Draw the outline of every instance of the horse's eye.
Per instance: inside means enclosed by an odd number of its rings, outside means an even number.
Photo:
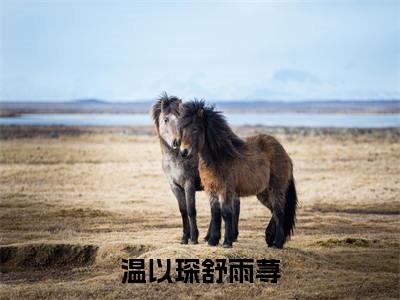
[[[164,118],[164,122],[166,123],[170,120],[168,118]]]
[[[196,129],[195,127],[193,130],[193,133],[197,133],[198,131],[197,127]]]

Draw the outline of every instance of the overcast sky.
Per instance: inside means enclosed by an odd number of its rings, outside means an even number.
[[[1,0],[0,100],[68,100],[80,98],[95,98],[124,101],[153,99],[163,90],[185,98],[202,97],[210,100],[263,99],[268,100],[335,99],[387,99],[400,98],[400,1],[337,0],[283,1],[183,1],[135,1],[55,0],[41,1]]]

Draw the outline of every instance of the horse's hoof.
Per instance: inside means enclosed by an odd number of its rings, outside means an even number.
[[[274,236],[269,236],[269,235],[265,237],[265,240],[268,246],[268,247],[272,247],[274,244]]]
[[[283,245],[272,244],[274,245],[270,246],[274,249],[283,249]]]
[[[191,244],[194,245],[198,244],[198,241],[196,239],[195,241],[191,241]]]
[[[223,246],[223,248],[232,248],[232,243],[224,243]]]
[[[238,240],[239,239],[235,238],[234,237],[233,242],[238,242]]]
[[[216,240],[209,239],[208,241],[208,245],[211,246],[217,246],[219,242],[220,241]]]
[[[272,243],[274,242],[268,239],[266,239],[267,246],[269,247],[273,247],[274,244]]]
[[[182,239],[180,243],[180,244],[184,245],[188,244],[188,239]]]

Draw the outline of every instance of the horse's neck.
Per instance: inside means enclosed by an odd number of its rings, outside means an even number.
[[[201,153],[199,155],[199,164],[202,168],[207,169],[208,169],[209,172],[217,173],[220,168],[219,169],[220,165],[221,162],[214,160],[211,154],[206,147],[205,147]]]

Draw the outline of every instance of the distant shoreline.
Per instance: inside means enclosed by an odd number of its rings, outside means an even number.
[[[234,113],[224,112],[224,115],[229,123],[233,126],[244,126],[293,127],[356,128],[381,128],[400,127],[400,114],[388,114],[366,113],[360,114],[332,113],[279,113],[263,113],[259,112],[255,113]],[[64,113],[42,114],[39,113],[35,114],[23,114],[13,117],[6,117],[0,118],[0,125],[15,125],[48,126],[60,125],[65,126],[148,126],[153,124],[149,113],[141,114],[123,113],[125,114],[107,113],[102,113],[92,114],[84,113],[68,114]]]
[[[14,118],[21,117],[23,114],[15,112],[10,112],[4,111],[6,112],[0,111],[0,118]]]
[[[92,136],[102,134],[116,135],[121,136],[137,136],[142,135],[155,137],[155,130],[153,126],[60,126],[56,125],[52,126],[11,125],[10,125],[0,125],[0,140],[10,139],[31,138],[56,138],[64,136],[77,136],[88,135]],[[271,126],[251,126],[246,125],[242,126],[232,126],[233,130],[241,136],[247,136],[259,133],[265,133],[275,135],[298,136],[331,136],[339,138],[351,138],[367,136],[382,139],[387,139],[395,141],[400,141],[400,128],[349,128],[293,127]]]
[[[225,113],[236,114],[248,115],[255,114],[271,114],[275,113],[284,114],[313,114],[317,115],[321,114],[342,115],[387,115],[400,114],[400,108],[399,110],[383,111],[339,111],[341,110],[333,111],[317,111],[295,110],[297,111],[284,110],[280,111],[280,110],[273,111],[269,110],[248,110],[244,111],[232,110],[220,110]],[[18,118],[24,115],[56,115],[60,114],[83,115],[123,115],[127,114],[136,115],[143,115],[149,112],[134,111],[136,112],[109,112],[105,111],[101,112],[93,111],[88,112],[74,111],[53,111],[49,112],[45,111],[19,112],[5,112],[0,110],[0,118]]]
[[[318,114],[322,113],[331,114],[391,114],[400,113],[400,100],[384,100],[380,101],[376,100],[364,101],[310,101],[290,102],[268,101],[209,101],[210,105],[214,103],[217,109],[227,113],[239,113],[243,114],[250,113],[309,113]],[[96,100],[80,100],[82,101],[58,102],[22,102],[0,101],[0,117],[17,117],[23,114],[138,114],[149,113],[154,101],[130,102],[107,102]]]

